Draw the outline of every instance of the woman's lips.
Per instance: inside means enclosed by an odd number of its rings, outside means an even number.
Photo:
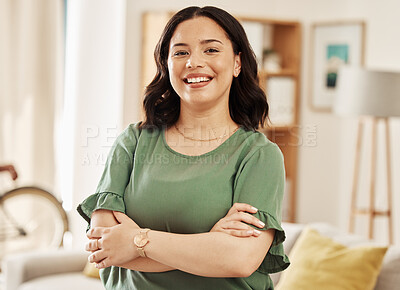
[[[189,83],[185,81],[185,84],[191,88],[200,88],[208,85],[212,80],[211,78],[210,80],[198,82]]]
[[[184,83],[191,88],[198,88],[203,87],[207,85],[211,82],[213,78],[207,75],[199,74],[191,74],[184,78]]]

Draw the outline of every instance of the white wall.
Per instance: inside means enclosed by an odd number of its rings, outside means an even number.
[[[53,145],[55,109],[62,94],[64,73],[63,60],[64,47],[63,34],[63,9],[62,0],[36,2],[27,0],[20,1],[0,1],[0,147],[0,164],[12,163],[18,173],[17,183],[12,184],[9,174],[0,173],[0,190],[10,189],[16,186],[36,185],[46,189],[59,197],[54,187],[54,149]]]
[[[244,5],[242,0],[220,1],[188,1],[178,0],[160,1],[127,1],[127,28],[125,102],[131,104],[124,109],[124,124],[138,120],[139,116],[138,100],[140,68],[141,15],[144,11],[159,10],[171,11],[194,5],[200,6],[213,5],[223,8],[233,14],[257,17],[297,20],[303,24],[303,46],[301,96],[301,124],[304,142],[299,151],[297,220],[304,223],[319,221],[329,222],[347,230],[348,213],[355,142],[354,138],[356,127],[355,120],[343,120],[332,114],[313,112],[308,105],[309,91],[309,65],[311,61],[309,53],[310,43],[310,26],[313,22],[345,20],[365,20],[367,24],[365,67],[400,71],[400,36],[398,12],[400,8],[400,0],[369,1],[361,0],[342,0],[332,1],[310,0],[253,0]],[[396,177],[400,175],[399,137],[400,122],[396,120],[392,122],[393,128],[392,132],[398,134],[392,144],[395,149],[393,153],[394,175],[393,181],[395,221],[394,228],[400,226],[400,185]],[[307,148],[305,141],[308,125],[317,127],[317,146]],[[400,231],[397,229],[395,242],[400,243]],[[383,191],[379,191],[378,200],[382,199]],[[386,238],[386,232],[380,229],[380,233]]]
[[[79,203],[90,194],[94,193],[103,168],[106,156],[116,136],[122,129],[123,82],[125,43],[125,1],[89,0],[68,0],[66,53],[65,106],[62,140],[64,145],[63,156],[60,162],[62,170],[62,185],[64,205],[69,211],[70,225],[74,237],[73,244],[78,247],[82,247],[86,240],[85,234],[86,224],[83,219],[79,217],[75,209]]]

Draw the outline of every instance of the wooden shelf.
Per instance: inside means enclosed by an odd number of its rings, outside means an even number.
[[[296,198],[297,176],[297,166],[298,144],[300,143],[298,131],[299,125],[300,73],[301,45],[301,27],[299,22],[292,21],[246,17],[237,17],[244,25],[245,30],[249,28],[251,34],[249,38],[250,43],[254,42],[254,49],[260,65],[264,65],[264,51],[272,51],[279,56],[281,69],[277,71],[268,71],[261,68],[259,71],[260,86],[265,90],[270,107],[270,113],[271,121],[274,122],[272,117],[276,117],[275,124],[259,131],[263,133],[273,142],[279,146],[284,156],[286,173],[286,190],[284,200],[282,216],[285,221],[296,222]],[[288,118],[283,118],[284,113]],[[261,34],[262,39],[259,39]]]
[[[285,132],[290,131],[298,127],[298,125],[292,124],[285,126],[273,126],[273,125],[266,128],[261,131],[262,132],[266,134],[268,134],[268,132],[272,132],[276,131],[280,132],[281,131]]]
[[[263,70],[259,71],[259,76],[261,80],[261,78],[278,77],[285,77],[283,76],[291,77],[295,77],[297,76],[297,72],[295,70],[291,69],[284,69],[278,72],[271,72],[265,71]]]

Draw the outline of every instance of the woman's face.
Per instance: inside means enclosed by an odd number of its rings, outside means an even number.
[[[224,106],[228,106],[229,93],[233,77],[238,75],[240,71],[240,56],[234,54],[232,44],[225,32],[216,22],[206,17],[197,17],[183,22],[178,25],[171,39],[169,48],[168,61],[169,76],[172,86],[181,99],[181,105],[186,106],[198,105],[205,108],[214,106],[220,104]]]

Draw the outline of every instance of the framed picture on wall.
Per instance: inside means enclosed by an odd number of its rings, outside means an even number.
[[[330,112],[335,98],[337,72],[340,66],[345,65],[358,65],[363,66],[364,60],[365,23],[362,21],[355,21],[353,22],[345,21],[335,22],[316,23],[312,25],[311,50],[311,54],[310,58],[311,62],[310,87],[310,105],[314,111]]]

